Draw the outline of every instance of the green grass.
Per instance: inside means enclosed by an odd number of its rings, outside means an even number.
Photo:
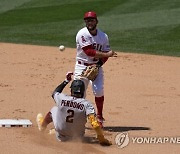
[[[179,0],[110,0],[84,0],[82,1],[76,0],[7,0],[0,0],[0,42],[9,42],[44,45],[58,46],[60,44],[71,47],[75,47],[75,36],[78,30],[84,26],[83,17],[85,11],[94,10],[98,13],[99,22],[98,27],[104,31],[109,35],[111,49],[126,52],[133,52],[164,55],[175,56],[180,57],[180,4]]]

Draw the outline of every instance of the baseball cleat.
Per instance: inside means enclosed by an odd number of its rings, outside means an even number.
[[[98,121],[100,128],[103,128],[104,127],[102,122]]]
[[[36,120],[38,127],[39,131],[42,131],[46,129],[46,128],[42,126],[43,121],[44,119],[42,113],[39,113],[36,118]]]
[[[101,128],[103,128],[103,124],[105,120],[102,116],[98,115],[97,116],[97,120]]]

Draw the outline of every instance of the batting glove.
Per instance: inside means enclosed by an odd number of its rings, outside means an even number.
[[[65,81],[69,83],[72,79],[73,72],[69,72],[71,71],[67,72]]]

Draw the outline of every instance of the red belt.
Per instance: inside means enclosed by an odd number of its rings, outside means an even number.
[[[81,64],[86,66],[90,66],[96,64],[94,63],[83,63],[85,62],[78,61],[78,64]]]

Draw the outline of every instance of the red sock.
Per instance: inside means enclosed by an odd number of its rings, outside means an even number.
[[[100,96],[102,97],[95,97],[95,101],[97,108],[97,115],[101,117],[103,117],[102,110],[103,112],[103,110],[104,96]]]
[[[51,112],[48,112],[45,117],[43,121],[42,126],[46,126],[53,121],[52,120]]]

